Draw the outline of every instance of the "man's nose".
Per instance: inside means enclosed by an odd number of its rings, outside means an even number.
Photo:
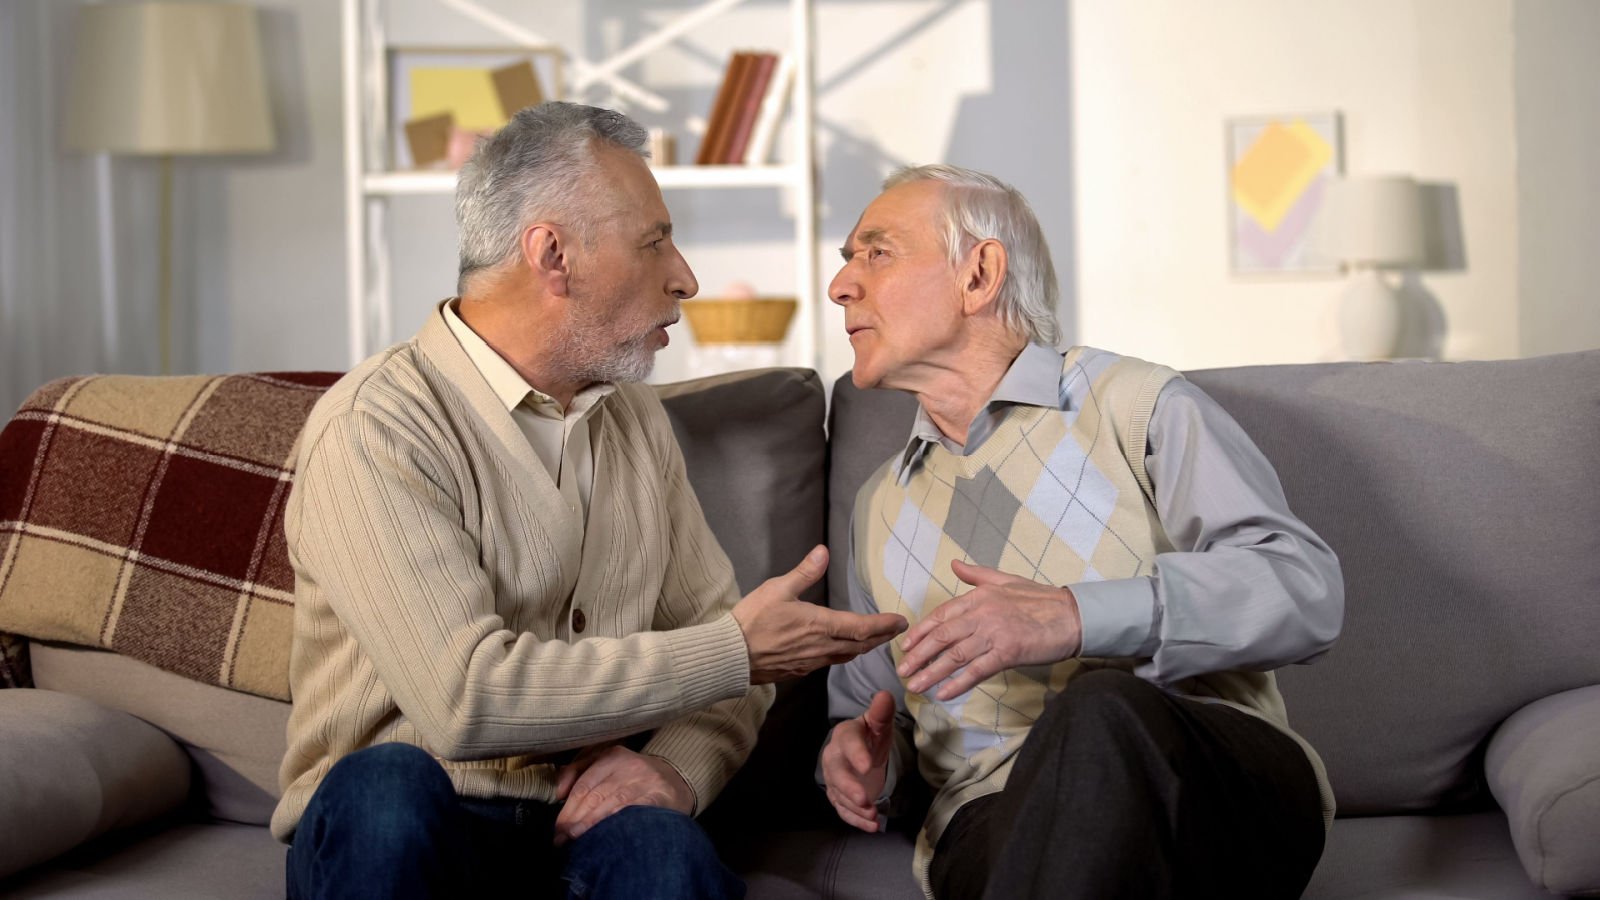
[[[680,252],[677,252],[677,265],[669,284],[669,291],[680,300],[691,298],[698,293],[698,282],[691,268]]]
[[[849,269],[848,263],[831,281],[828,290],[828,296],[832,302],[841,305],[857,300],[860,296],[859,284],[847,274]]]

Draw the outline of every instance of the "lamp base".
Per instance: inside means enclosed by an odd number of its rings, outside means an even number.
[[[1341,298],[1338,310],[1339,329],[1345,355],[1350,359],[1365,360],[1390,359],[1397,353],[1401,337],[1403,316],[1399,297],[1377,269],[1366,269],[1355,274]]]

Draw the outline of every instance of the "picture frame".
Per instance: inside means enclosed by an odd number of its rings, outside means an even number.
[[[1229,267],[1234,277],[1337,277],[1341,271],[1339,262],[1318,254],[1313,244],[1313,228],[1329,184],[1344,172],[1342,116],[1337,110],[1297,114],[1233,117],[1225,121],[1226,166],[1225,173]]]
[[[566,93],[563,69],[564,51],[553,45],[505,46],[416,46],[396,45],[388,48],[386,67],[387,79],[388,153],[391,170],[404,171],[429,167],[416,163],[412,142],[425,133],[429,138],[422,143],[431,148],[439,142],[438,117],[450,113],[463,131],[485,133],[499,127],[516,109],[501,108],[494,73],[523,62],[530,63],[534,80],[530,96],[529,86],[519,80],[514,94],[520,103],[563,98]],[[469,72],[481,73],[482,78],[472,77]]]

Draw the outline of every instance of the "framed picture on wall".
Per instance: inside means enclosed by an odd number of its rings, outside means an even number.
[[[478,137],[500,128],[519,108],[564,96],[561,49],[553,46],[503,47],[462,47],[392,46],[388,55],[388,105],[391,166],[396,170],[446,167],[457,168]]]
[[[1336,261],[1318,256],[1310,246],[1311,231],[1329,184],[1343,173],[1342,123],[1338,111],[1306,114],[1233,118],[1226,121],[1227,169],[1226,173],[1230,269],[1235,276],[1336,276],[1340,270]]]

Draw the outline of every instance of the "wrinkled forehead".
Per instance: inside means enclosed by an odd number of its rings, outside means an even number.
[[[874,199],[863,212],[851,234],[851,240],[858,244],[918,243],[938,238],[943,186],[935,182],[913,182],[891,188]]]

